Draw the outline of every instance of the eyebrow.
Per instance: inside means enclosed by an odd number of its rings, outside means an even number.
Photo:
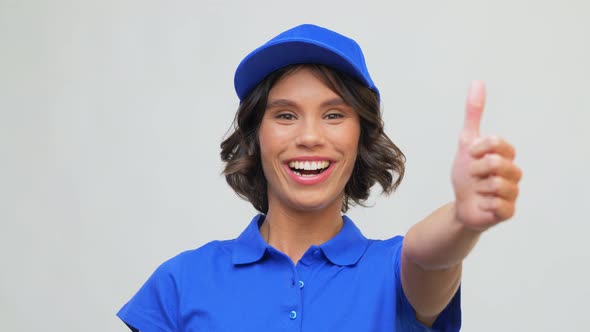
[[[267,103],[266,108],[267,109],[278,107],[295,107],[298,105],[294,102],[286,99],[276,99]]]
[[[333,106],[348,106],[348,105],[342,98],[338,97],[331,99],[322,103],[321,105],[322,107]]]
[[[267,109],[278,107],[297,107],[297,103],[287,99],[275,99],[267,103],[266,108]],[[334,106],[348,106],[348,105],[343,99],[339,97],[335,97],[324,102],[319,106],[323,107]]]

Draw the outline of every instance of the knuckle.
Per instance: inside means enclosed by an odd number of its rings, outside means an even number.
[[[522,177],[522,169],[519,167],[515,165],[516,181],[520,181]]]
[[[478,175],[480,171],[480,166],[478,162],[476,161],[474,161],[470,163],[468,167],[469,174],[474,175]]]
[[[511,156],[513,160],[516,158],[516,150],[513,145],[509,144],[509,145],[511,152]]]
[[[499,199],[496,197],[490,197],[489,199],[488,197],[487,204],[488,208],[496,212],[499,207]]]
[[[520,190],[518,186],[514,186],[513,192],[513,196],[515,200],[518,197]]]
[[[508,219],[512,217],[514,213],[514,205],[506,202],[505,201],[497,200],[499,201],[495,204],[498,204],[496,210],[496,214],[500,220],[504,220]]]
[[[492,150],[497,152],[510,159],[514,159],[516,154],[514,146],[503,138],[502,137],[493,135],[488,138],[489,144]]]
[[[497,176],[494,176],[490,178],[488,182],[489,182],[489,189],[494,192],[498,192],[501,189],[502,185],[503,182],[501,178]]]
[[[494,197],[493,202],[494,208],[500,210],[502,209],[503,201],[502,199],[498,197]]]
[[[511,204],[506,208],[505,219],[508,219],[514,216],[515,210],[515,206],[512,204]]]
[[[501,146],[503,141],[504,140],[500,137],[496,135],[490,135],[488,138],[489,145],[492,147],[496,148]]]
[[[487,154],[485,157],[486,162],[488,167],[491,171],[497,171],[499,168],[501,164],[501,157],[496,154]]]

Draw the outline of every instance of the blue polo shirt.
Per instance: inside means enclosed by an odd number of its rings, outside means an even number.
[[[258,231],[265,215],[257,215],[237,239],[211,242],[197,249],[182,253],[161,265],[137,293],[117,314],[133,331],[151,332],[170,331],[226,331],[230,332],[289,331],[321,332],[326,331],[351,332],[370,331],[459,331],[461,323],[460,296],[458,291],[430,330],[415,319],[414,311],[403,293],[400,278],[400,258],[403,237],[399,236],[386,240],[370,240],[365,238],[350,219],[344,215],[342,229],[336,236],[320,246],[311,246],[295,266],[290,258],[267,244]]]

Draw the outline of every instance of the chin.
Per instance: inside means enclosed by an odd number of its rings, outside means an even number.
[[[333,207],[337,200],[338,202],[342,201],[336,198],[329,199],[323,198],[317,197],[319,198],[310,197],[308,196],[303,199],[297,200],[292,200],[290,205],[292,209],[303,212],[315,212],[324,210]],[[340,210],[341,202],[338,206],[338,210]]]

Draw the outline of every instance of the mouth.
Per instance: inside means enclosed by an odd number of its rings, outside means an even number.
[[[325,159],[320,159],[318,160],[292,160],[287,162],[284,166],[288,174],[293,181],[301,185],[316,185],[324,182],[329,178],[335,167],[336,162]]]
[[[295,175],[303,177],[311,177],[316,176],[322,173],[328,169],[332,163],[326,160],[321,161],[291,161],[287,164],[291,170]]]

